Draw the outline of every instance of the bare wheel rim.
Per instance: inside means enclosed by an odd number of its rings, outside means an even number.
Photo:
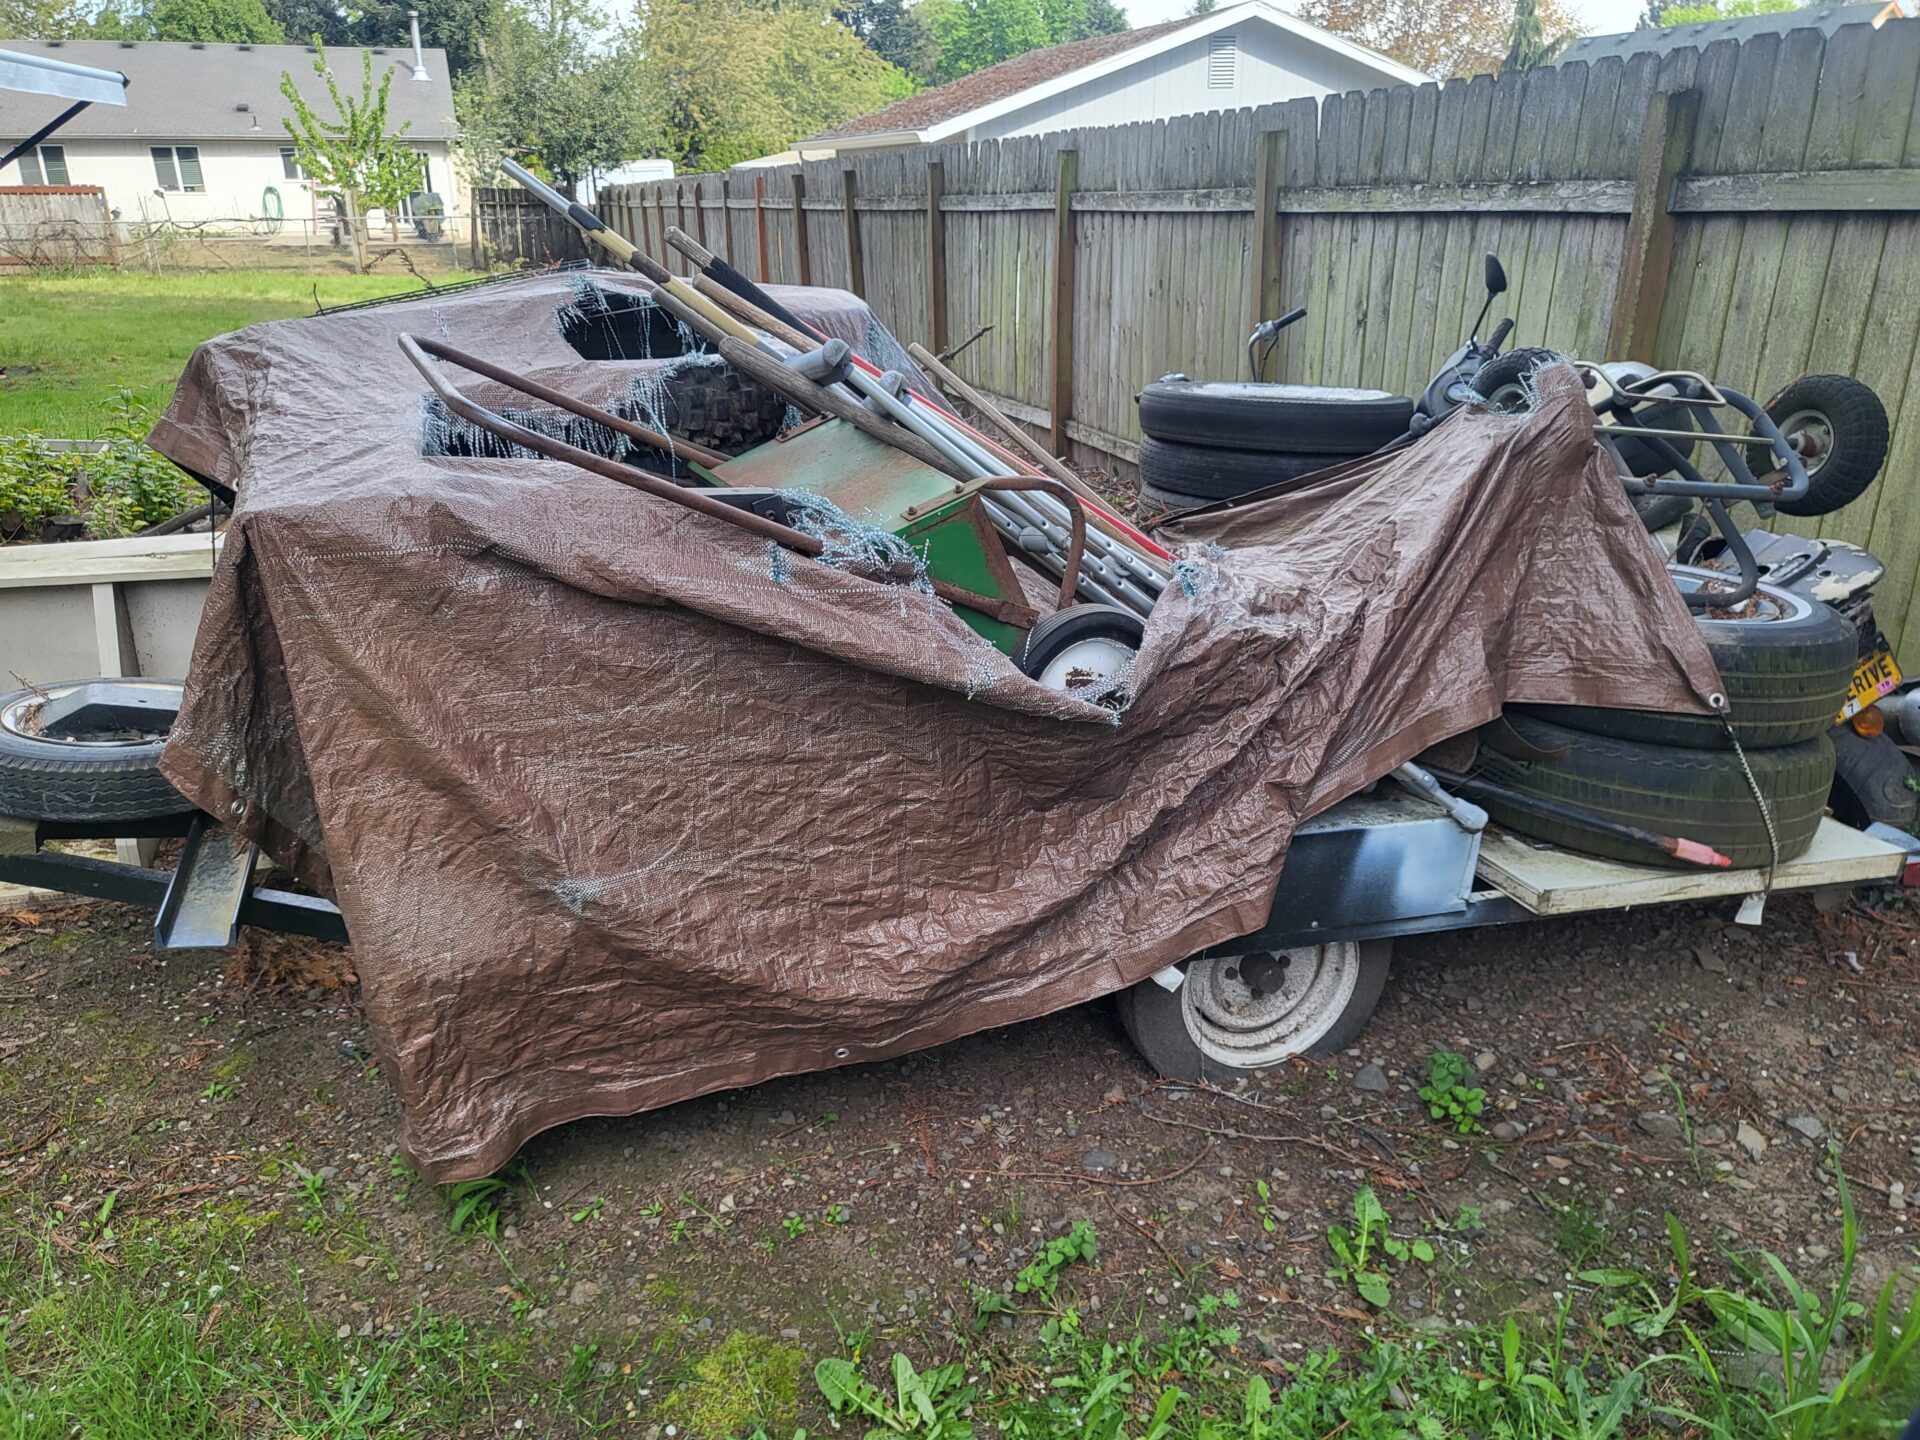
[[[86,749],[155,743],[165,738],[178,709],[181,690],[179,682],[130,678],[59,683],[30,690],[0,708],[0,730],[27,740]]]
[[[1353,1000],[1360,977],[1360,946],[1353,941],[1254,955],[1197,958],[1189,963],[1180,992],[1183,1018],[1189,1035],[1204,1056],[1237,1068],[1260,1068],[1306,1052],[1330,1032]]]
[[[1810,478],[1818,473],[1835,448],[1832,422],[1823,411],[1809,409],[1796,412],[1778,425],[1781,434],[1801,458],[1803,466]]]

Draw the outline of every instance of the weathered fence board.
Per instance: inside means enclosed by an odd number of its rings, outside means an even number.
[[[1761,399],[1806,370],[1854,373],[1879,390],[1894,421],[1894,450],[1881,485],[1845,513],[1791,525],[1869,544],[1889,562],[1879,613],[1910,666],[1920,670],[1920,621],[1911,613],[1920,563],[1920,187],[1920,22],[1791,34],[1454,82],[977,145],[934,147],[629,187],[602,196],[609,223],[662,259],[664,225],[704,221],[710,246],[756,279],[848,287],[857,275],[879,318],[904,339],[949,339],[961,374],[1042,434],[1056,430],[1103,464],[1136,459],[1135,393],[1162,373],[1243,376],[1250,310],[1309,309],[1275,349],[1268,378],[1380,386],[1417,393],[1478,312],[1481,255],[1498,251],[1513,285],[1494,312],[1516,318],[1515,340],[1599,358],[1626,344],[1658,363],[1698,368]],[[1062,208],[1061,152],[1078,156]],[[1071,236],[1071,265],[1057,263],[1059,235]],[[517,219],[550,253],[564,246]]]

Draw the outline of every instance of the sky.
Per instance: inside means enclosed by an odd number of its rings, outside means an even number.
[[[1586,34],[1617,33],[1633,29],[1644,0],[1570,0],[1571,8],[1580,16]],[[1121,0],[1133,26],[1151,25],[1186,14],[1192,6],[1190,0]],[[1411,0],[1411,3],[1434,3],[1434,0]],[[1283,0],[1279,0],[1283,8],[1288,8]]]

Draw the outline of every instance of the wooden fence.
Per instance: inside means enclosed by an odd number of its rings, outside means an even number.
[[[475,188],[472,192],[473,219],[470,234],[470,262],[477,269],[498,261],[521,260],[538,265],[588,258],[587,246],[571,223],[530,194],[517,188]]]
[[[101,186],[29,185],[0,187],[0,265],[45,266],[115,263],[118,259],[116,239]]]
[[[1516,317],[1516,343],[1697,368],[1762,399],[1802,371],[1854,373],[1878,389],[1894,421],[1893,456],[1872,495],[1821,524],[1826,533],[1870,545],[1887,563],[1879,616],[1920,671],[1920,625],[1908,615],[1920,569],[1920,113],[1920,21],[1692,48],[1159,122],[651,183],[603,193],[600,208],[617,229],[662,259],[664,227],[678,224],[757,279],[850,287],[899,335],[942,349],[993,327],[961,352],[955,368],[1027,424],[1108,464],[1137,456],[1136,391],[1166,371],[1213,378],[1245,375],[1244,337],[1256,319],[1305,303],[1310,315],[1287,332],[1270,378],[1417,390],[1470,326],[1480,301],[1480,255],[1498,251],[1513,282],[1498,311]]]

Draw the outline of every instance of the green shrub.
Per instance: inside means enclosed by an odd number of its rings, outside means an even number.
[[[104,450],[95,453],[55,450],[37,433],[0,438],[0,542],[35,539],[43,522],[62,515],[79,515],[92,538],[112,538],[132,534],[181,512],[195,504],[190,478],[144,443],[151,418],[127,389],[117,392]]]

